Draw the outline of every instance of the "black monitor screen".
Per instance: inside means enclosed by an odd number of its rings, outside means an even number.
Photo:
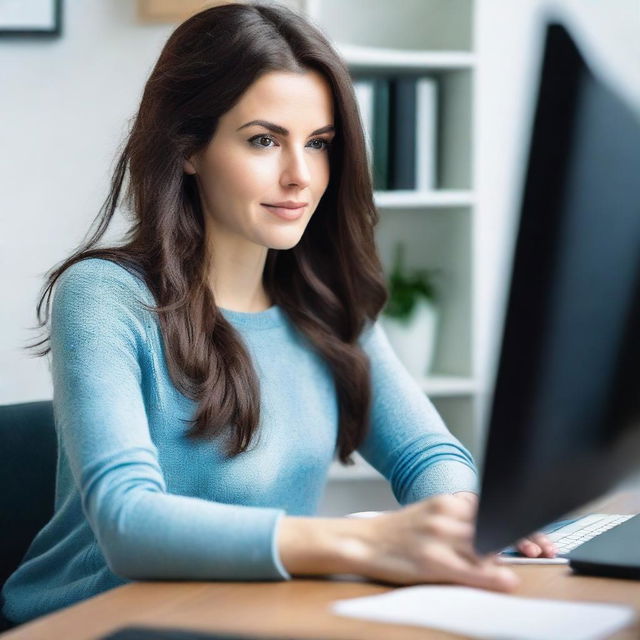
[[[556,23],[547,24],[543,61],[532,133],[501,348],[490,415],[475,544],[480,552],[495,551],[604,493],[640,465],[640,120],[637,113],[589,68],[565,27]]]

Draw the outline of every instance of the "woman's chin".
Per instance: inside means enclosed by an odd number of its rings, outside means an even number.
[[[282,235],[276,237],[271,236],[265,244],[263,245],[270,249],[279,250],[286,250],[291,249],[297,245],[302,237],[301,233]]]

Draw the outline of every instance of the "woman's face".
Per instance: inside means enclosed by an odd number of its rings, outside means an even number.
[[[330,86],[321,74],[311,70],[303,74],[280,72],[267,72],[251,85],[235,106],[220,118],[215,134],[205,148],[185,162],[184,171],[196,175],[209,233],[218,241],[230,240],[235,248],[245,242],[273,249],[290,249],[298,243],[328,184],[329,178],[329,160],[328,145],[334,136],[333,99]],[[272,205],[288,202],[286,206],[305,205],[298,209],[276,208]]]

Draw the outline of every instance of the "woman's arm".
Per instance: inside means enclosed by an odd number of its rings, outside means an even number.
[[[93,259],[74,264],[61,277],[53,300],[51,336],[56,424],[82,503],[83,509],[111,571],[130,579],[281,579],[290,577],[279,563],[274,535],[283,510],[223,504],[169,493],[150,434],[142,388],[141,364],[148,355],[147,326],[152,327],[153,317],[138,303],[147,291],[131,274],[112,262]]]
[[[399,504],[409,504],[440,493],[473,492],[478,487],[474,462],[469,452],[449,431],[431,402],[394,353],[380,324],[378,321],[363,332],[359,342],[370,360],[372,400],[369,432],[359,450],[363,457],[388,479]]]
[[[431,402],[394,353],[379,322],[364,331],[360,344],[370,357],[373,397],[370,433],[359,450],[367,460],[389,479],[396,497],[401,504],[409,504],[437,494],[451,494],[468,501],[475,513],[478,504],[477,481],[474,462],[469,452],[448,430]],[[556,551],[548,537],[541,534],[533,534],[530,538],[521,540],[517,546],[523,554],[532,557],[542,556],[553,557]]]
[[[371,429],[360,451],[364,457],[388,478],[400,503],[410,505],[374,518],[360,519],[302,518],[286,517],[279,523],[278,548],[284,566],[291,575],[305,575],[349,573],[396,584],[447,582],[498,590],[510,590],[518,584],[518,577],[508,568],[498,565],[494,558],[476,556],[472,543],[477,504],[475,467],[469,453],[448,431],[434,407],[394,354],[380,327],[375,325],[363,338],[362,345],[370,358],[373,390]]]

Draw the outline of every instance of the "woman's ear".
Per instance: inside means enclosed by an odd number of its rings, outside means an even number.
[[[193,159],[185,159],[183,164],[183,168],[184,172],[190,175],[195,175],[197,172],[194,164],[192,160]]]

